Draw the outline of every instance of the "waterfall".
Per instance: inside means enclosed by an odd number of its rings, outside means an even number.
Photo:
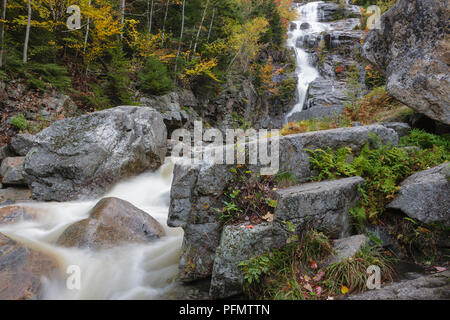
[[[318,1],[316,2],[310,2],[303,5],[300,5],[295,8],[298,14],[298,20],[292,21],[291,24],[295,24],[296,28],[288,31],[287,47],[294,49],[296,60],[296,73],[298,80],[297,87],[298,101],[291,110],[285,117],[285,122],[288,122],[289,117],[296,112],[302,112],[307,96],[308,87],[319,75],[318,70],[310,64],[310,59],[309,55],[302,47],[304,39],[309,35],[330,29],[326,24],[318,22],[319,14],[318,5],[323,1]],[[302,30],[302,23],[304,28]]]
[[[93,201],[57,203],[24,203],[23,206],[32,207],[37,213],[36,219],[2,226],[0,231],[11,238],[48,254],[56,259],[60,266],[59,274],[45,282],[42,292],[44,299],[156,299],[165,297],[180,284],[173,281],[178,271],[178,263],[183,234],[182,228],[168,228],[166,223],[168,210],[173,167],[172,159],[168,158],[165,163],[158,171],[145,173],[116,185],[105,197],[116,197],[128,201],[149,214],[164,226],[166,233],[165,237],[146,244],[129,244],[95,252],[89,249],[67,248],[54,245],[59,236],[69,225],[88,217],[89,211],[99,199]],[[69,265],[79,266],[81,271],[81,290],[69,290],[66,286],[67,276],[66,270]]]

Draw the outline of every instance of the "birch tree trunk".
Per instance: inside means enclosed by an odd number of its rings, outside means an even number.
[[[28,13],[28,17],[26,29],[25,39],[24,43],[23,58],[23,63],[26,64],[27,62],[27,58],[28,48],[29,38],[31,23],[31,0],[28,0],[27,3]]]
[[[177,70],[178,60],[181,48],[182,41],[184,29],[185,15],[185,0],[183,0],[182,11],[182,22],[180,35],[178,48],[175,63],[175,76],[174,81],[176,84],[176,80],[177,74],[176,76]]]
[[[3,61],[4,43],[4,32],[5,26],[4,22],[1,23],[0,34],[0,69],[3,65]],[[2,20],[6,20],[6,12],[7,0],[3,0],[2,14],[1,17]]]
[[[85,53],[86,51],[88,39],[90,24],[90,17],[88,16],[87,20],[86,31],[84,41],[84,48],[83,52]],[[89,4],[87,5],[91,6],[91,0],[89,0]]]
[[[149,12],[148,33],[151,34],[152,26],[152,21],[154,5],[154,0],[151,0],[151,4]],[[150,0],[148,0],[148,5],[150,2]]]
[[[169,5],[170,0],[167,0],[165,14],[163,24],[162,32],[162,36],[161,47],[163,47],[165,38],[165,26],[167,18],[168,11]]]
[[[214,7],[213,12],[210,25],[209,28],[207,39],[207,43],[209,43],[209,41],[211,34],[213,24],[215,15],[215,9]]]
[[[207,2],[204,10],[203,13],[200,25],[197,32],[196,36],[195,45],[194,43],[193,53],[197,52],[196,51],[197,46],[199,37],[203,24],[205,18],[209,3],[209,0],[207,0]]]
[[[122,32],[123,30],[124,19],[125,13],[125,0],[121,0],[121,6],[120,4],[121,12],[121,18]],[[121,41],[123,38],[123,31],[120,36]]]

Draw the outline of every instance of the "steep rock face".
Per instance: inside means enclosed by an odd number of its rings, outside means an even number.
[[[174,170],[174,177],[172,183],[168,222],[169,227],[182,227],[185,231],[179,267],[181,280],[187,281],[204,278],[211,275],[216,248],[220,239],[218,224],[216,220],[217,213],[213,208],[221,208],[223,204],[221,195],[233,175],[230,171],[233,165],[214,164],[205,161],[198,164],[192,164],[188,161],[181,161],[176,163]],[[378,125],[336,129],[306,133],[280,137],[279,162],[281,171],[288,171],[294,174],[300,182],[304,182],[315,173],[310,169],[309,153],[305,149],[324,149],[328,147],[335,149],[345,146],[350,147],[355,152],[360,151],[365,144],[374,142],[371,136],[374,134],[380,138],[383,143],[398,144],[398,137],[394,130]],[[254,172],[258,172],[262,165],[253,165],[249,168]],[[195,264],[195,268],[191,268],[191,264]]]
[[[363,54],[369,61],[385,71],[387,83],[386,88],[389,94],[410,107],[431,118],[446,124],[450,124],[450,58],[449,54],[450,46],[450,33],[448,23],[450,12],[447,0],[398,0],[394,6],[381,17],[381,29],[372,29],[365,41]]]
[[[450,163],[445,163],[430,169],[419,172],[411,176],[402,182],[399,194],[388,206],[388,208],[397,209],[402,211],[410,217],[425,223],[438,222],[450,227]]]
[[[39,299],[43,277],[49,277],[57,268],[57,263],[55,259],[39,251],[27,247],[20,244],[6,236],[0,233],[0,300],[22,300]]]
[[[80,221],[68,227],[57,240],[57,244],[68,247],[90,248],[96,250],[104,248],[108,248],[128,242],[144,242],[157,239],[166,234],[163,227],[153,218],[145,212],[135,207],[129,202],[116,198],[104,198],[97,203],[90,213],[88,218]]]
[[[120,179],[151,169],[155,170],[163,163],[166,152],[167,132],[161,115],[152,108],[128,106],[118,107],[73,118],[57,121],[33,137],[33,147],[27,155],[24,164],[24,175],[32,190],[33,198],[40,200],[48,200],[65,201],[85,197],[93,198],[107,191],[109,187]]]

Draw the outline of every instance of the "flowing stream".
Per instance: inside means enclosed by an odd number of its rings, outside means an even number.
[[[176,276],[180,250],[183,236],[182,228],[169,228],[166,223],[168,211],[170,190],[173,168],[172,159],[167,158],[165,164],[156,172],[145,173],[116,185],[105,197],[113,196],[130,202],[137,207],[148,213],[164,226],[167,236],[147,244],[130,244],[99,251],[92,251],[88,249],[66,248],[55,245],[56,241],[61,233],[70,225],[80,220],[87,218],[89,211],[99,199],[93,201],[57,203],[24,203],[23,206],[32,207],[37,213],[37,218],[30,221],[25,221],[14,224],[2,226],[0,231],[13,239],[46,253],[56,258],[60,266],[59,275],[51,279],[46,279],[42,292],[44,299],[156,299],[170,297],[170,293],[177,289],[178,283],[174,281]],[[80,290],[73,289],[69,290],[66,285],[67,278],[71,275],[65,272],[70,265],[78,266],[81,271],[81,283]]]
[[[297,112],[301,112],[303,109],[307,95],[309,84],[315,80],[319,75],[318,71],[315,67],[311,65],[309,55],[306,51],[302,49],[302,42],[308,35],[328,30],[329,26],[323,23],[318,22],[319,14],[318,5],[323,1],[318,1],[316,2],[310,2],[303,5],[298,5],[295,9],[298,14],[298,19],[291,22],[296,25],[295,29],[289,31],[287,45],[290,48],[294,48],[296,59],[296,72],[298,79],[297,87],[298,97],[298,101],[291,110],[285,117],[285,121],[286,123],[291,115]]]

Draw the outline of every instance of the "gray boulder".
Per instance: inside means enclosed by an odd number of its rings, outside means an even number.
[[[24,164],[24,175],[32,190],[33,198],[40,200],[51,200],[62,201],[73,200],[81,197],[94,198],[104,193],[115,183],[119,180],[149,170],[155,170],[163,163],[166,152],[167,132],[161,115],[152,108],[129,106],[118,107],[56,122],[33,137],[33,147],[26,157]]]
[[[410,217],[426,223],[438,222],[450,227],[450,163],[444,163],[428,170],[419,172],[411,176],[401,183],[401,188],[398,195],[387,207],[393,209],[398,209]]]
[[[184,160],[175,163],[172,185],[168,219],[167,224],[171,227],[182,227],[185,231],[179,267],[181,279],[187,281],[205,278],[211,274],[216,248],[220,237],[215,208],[223,207],[223,192],[233,175],[230,171],[233,165],[216,164],[204,161],[196,165]],[[306,149],[319,149],[350,147],[356,153],[360,151],[366,143],[375,143],[372,137],[372,133],[379,137],[383,143],[398,144],[398,137],[394,130],[385,127],[381,125],[366,126],[319,131],[280,137],[279,162],[281,171],[288,171],[295,175],[300,182],[307,182],[314,174],[310,167],[309,155]],[[201,239],[196,232],[192,232],[187,230],[201,230],[201,234],[207,234],[212,241]],[[349,199],[345,198],[341,200],[337,200],[336,205],[341,205],[340,212],[344,210],[344,204]],[[251,165],[250,170],[257,173],[263,165]],[[190,267],[190,262],[194,262],[197,267],[197,269]],[[322,210],[320,215],[323,219],[326,212]],[[195,263],[201,259],[202,264]],[[331,219],[332,213],[326,217]],[[295,211],[291,212],[295,218]],[[345,229],[340,226],[339,231]]]
[[[424,114],[431,118],[446,124],[450,124],[450,71],[447,52],[449,31],[447,22],[450,11],[447,0],[398,0],[394,6],[381,17],[381,28],[371,30],[364,43],[364,56],[372,63],[385,72],[387,82],[386,87],[388,94],[394,97],[403,103],[419,112]]]
[[[13,151],[18,155],[22,156],[26,156],[33,146],[33,136],[29,134],[17,134],[16,136],[11,139],[11,143],[10,146]]]
[[[11,149],[9,145],[5,145],[1,147],[0,148],[0,161],[1,161],[6,158],[11,157],[17,156],[16,155],[12,149]]]
[[[8,157],[2,161],[0,169],[0,174],[3,178],[2,179],[2,183],[6,184],[17,185],[26,185],[26,182],[23,176],[23,169],[24,157]]]
[[[210,294],[211,298],[225,298],[242,293],[242,285],[244,280],[244,276],[241,268],[239,265],[241,262],[264,253],[273,247],[273,239],[271,238],[272,228],[272,223],[262,223],[264,224],[255,225],[252,230],[244,225],[236,225],[226,226],[223,230],[219,246],[217,249],[211,281]]]
[[[126,243],[135,242],[145,242],[157,239],[165,235],[163,227],[153,218],[145,212],[137,208],[128,202],[117,198],[102,198],[89,213],[89,217],[85,219],[73,224],[66,229],[57,240],[57,244],[62,246],[69,247],[90,248],[95,250],[108,248]]]
[[[333,254],[328,262],[329,264],[341,262],[345,260],[354,256],[359,251],[368,243],[368,238],[364,235],[355,235],[349,237],[335,240],[333,246]]]
[[[383,123],[384,126],[388,128],[393,129],[398,134],[399,138],[405,136],[409,135],[411,131],[411,127],[409,124],[401,122],[389,122],[387,123]]]
[[[286,236],[285,226],[284,222],[288,221],[300,228],[306,226],[320,229],[337,238],[347,236],[350,230],[350,224],[348,214],[349,209],[361,198],[357,188],[365,181],[360,176],[336,180],[308,183],[275,191],[275,198],[279,201],[275,210],[274,231],[278,236],[282,237]]]
[[[349,296],[345,299],[354,300],[446,300],[450,299],[450,271],[449,270],[442,272],[418,277],[414,279],[401,281],[401,282],[392,283],[385,285],[380,289],[367,291],[359,294]]]

